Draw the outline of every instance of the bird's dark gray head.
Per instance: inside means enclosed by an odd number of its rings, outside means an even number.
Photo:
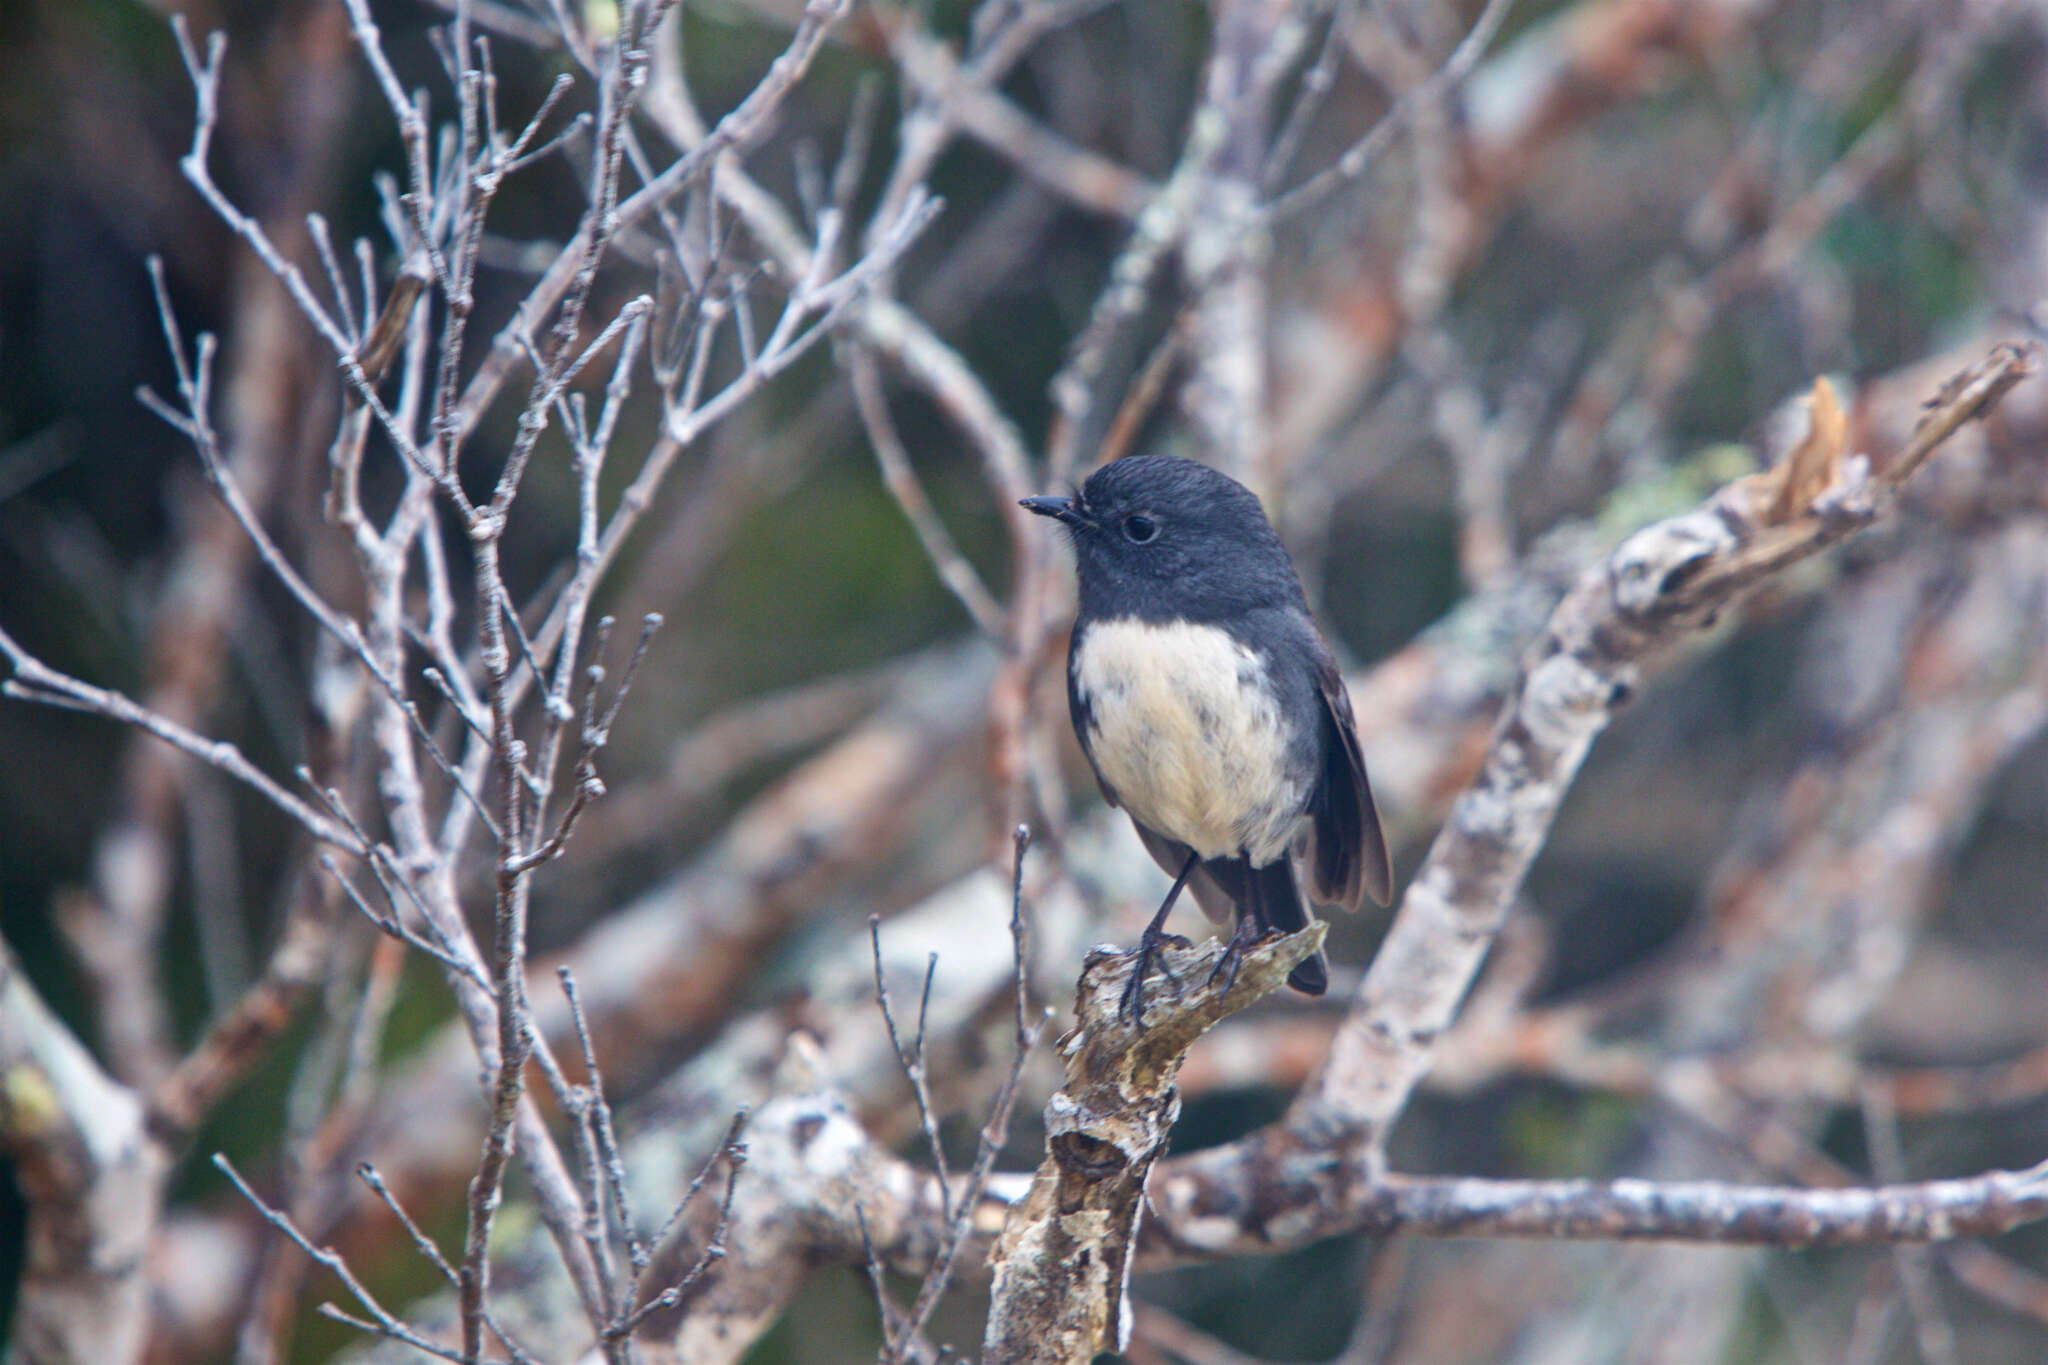
[[[1260,607],[1302,603],[1301,592],[1291,562],[1255,496],[1235,480],[1194,460],[1166,455],[1120,459],[1095,472],[1074,497],[1039,497],[1022,500],[1031,511],[1057,519],[1068,528],[1077,555],[1082,614],[1097,617],[1133,616],[1149,620],[1219,620]]]

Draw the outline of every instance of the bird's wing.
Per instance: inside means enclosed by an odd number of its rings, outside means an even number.
[[[1313,897],[1320,903],[1341,905],[1355,911],[1368,893],[1377,904],[1389,904],[1392,892],[1390,859],[1366,772],[1348,692],[1327,645],[1317,639],[1316,688],[1328,724],[1320,752],[1320,769],[1310,803],[1311,826],[1306,853]]]

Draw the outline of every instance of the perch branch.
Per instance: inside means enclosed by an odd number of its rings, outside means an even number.
[[[1299,934],[1266,940],[1247,952],[1237,976],[1218,990],[1214,972],[1228,949],[1212,940],[1199,948],[1165,950],[1168,978],[1203,985],[1156,1000],[1148,1023],[1133,1027],[1122,1004],[1126,980],[1143,961],[1127,954],[1092,954],[1084,965],[1076,999],[1076,1026],[1061,1043],[1067,1079],[1045,1108],[1048,1154],[991,1253],[993,1296],[983,1345],[984,1359],[994,1365],[1016,1362],[1085,1362],[1128,1345],[1130,1331],[1129,1275],[1149,1176],[1180,1113],[1176,1079],[1187,1050],[1214,1024],[1277,989],[1294,966],[1320,947],[1325,926],[1318,924]]]

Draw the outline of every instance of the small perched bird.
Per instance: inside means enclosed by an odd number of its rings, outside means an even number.
[[[1309,923],[1295,872],[1298,856],[1315,901],[1358,909],[1365,893],[1385,905],[1392,889],[1388,856],[1358,742],[1351,703],[1329,646],[1311,616],[1289,556],[1254,495],[1230,477],[1187,458],[1146,456],[1115,460],[1092,475],[1075,495],[1026,498],[1021,505],[1066,526],[1078,558],[1079,610],[1069,650],[1068,693],[1074,730],[1109,802],[1126,810],[1153,859],[1176,880],[1142,936],[1124,1000],[1126,1012],[1141,1025],[1143,981],[1168,936],[1162,926],[1184,886],[1212,920],[1237,919],[1221,969],[1234,976],[1244,950],[1268,931],[1298,931]],[[1327,963],[1321,951],[1293,968],[1288,984],[1311,996],[1327,990]]]

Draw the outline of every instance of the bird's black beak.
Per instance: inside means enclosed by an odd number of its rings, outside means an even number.
[[[1083,520],[1074,498],[1055,496],[1037,496],[1020,500],[1020,505],[1036,514],[1053,518],[1070,526],[1079,525]]]

